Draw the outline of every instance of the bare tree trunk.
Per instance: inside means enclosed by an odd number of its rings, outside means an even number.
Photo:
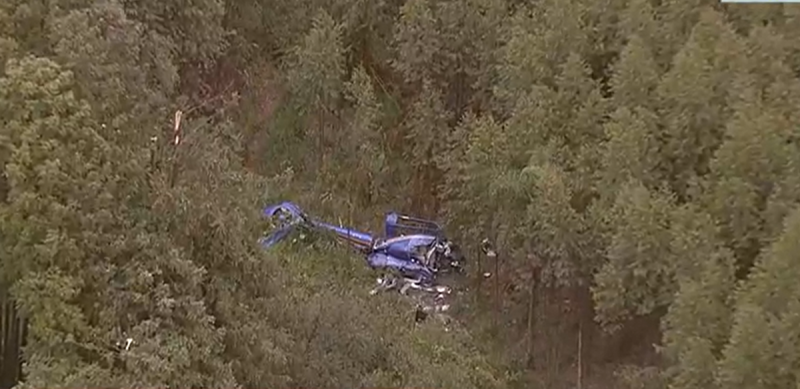
[[[0,388],[12,388],[22,379],[22,348],[26,334],[27,323],[24,319],[19,317],[14,303],[7,293],[0,293]]]
[[[499,323],[499,316],[501,312],[500,291],[499,284],[500,280],[499,267],[499,256],[494,256],[495,266],[495,270],[494,274],[495,280],[495,285],[494,298],[496,307],[495,322],[496,327]]]
[[[527,321],[527,336],[526,359],[526,364],[531,367],[535,370],[535,364],[532,359],[533,357],[533,345],[534,341],[533,336],[533,314],[535,303],[535,282],[533,279],[530,281],[529,298]]]
[[[484,277],[483,276],[484,272],[482,264],[483,253],[478,250],[477,259],[478,270],[477,275],[477,287],[476,285],[477,290],[475,296],[475,304],[478,305],[482,301],[481,296],[481,288],[483,281]]]
[[[582,342],[583,334],[582,329],[583,331],[583,320],[581,316],[579,319],[578,341],[577,376],[577,388],[582,389],[583,373],[582,365],[583,365],[582,357],[583,351],[583,346]]]
[[[544,363],[545,379],[545,383],[551,383],[554,369],[553,362],[554,350],[553,342],[548,340],[555,339],[553,332],[554,332],[554,326],[551,319],[544,325],[543,330],[545,337],[544,350],[541,351],[545,359]],[[550,286],[543,288],[544,295],[542,300],[543,302],[543,307],[542,312],[544,312],[545,317],[551,317],[552,304],[551,303],[552,295]]]
[[[532,265],[529,294],[529,300],[527,324],[527,329],[528,339],[526,364],[534,370],[536,370],[536,364],[534,359],[535,329],[535,317],[536,319],[535,310],[538,302],[536,292],[538,288],[540,280],[540,273],[541,265],[537,256],[530,258]]]

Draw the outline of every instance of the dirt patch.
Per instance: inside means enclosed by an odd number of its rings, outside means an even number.
[[[256,90],[257,100],[259,103],[259,117],[260,121],[269,121],[269,120],[277,107],[283,96],[283,90],[279,82],[276,71],[272,65],[265,65],[263,78]]]
[[[276,68],[270,63],[263,61],[252,64],[244,64],[231,58],[223,57],[211,67],[207,68],[200,65],[193,66],[189,65],[182,69],[182,91],[188,98],[189,106],[184,109],[185,113],[193,115],[217,116],[222,114],[237,117],[242,129],[244,151],[243,160],[245,166],[252,170],[254,162],[253,154],[258,151],[265,138],[267,124],[279,105],[284,93]]]
[[[264,148],[263,146],[267,139],[268,124],[284,96],[284,89],[281,84],[277,69],[272,64],[264,62],[253,66],[243,71],[246,89],[242,91],[242,99],[254,103],[245,105],[240,109],[255,109],[255,114],[245,123],[244,134],[244,167],[253,172],[257,172],[258,157]]]

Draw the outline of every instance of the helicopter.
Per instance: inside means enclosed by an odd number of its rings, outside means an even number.
[[[415,291],[427,296],[421,298],[428,310],[445,311],[450,307],[444,301],[452,292],[452,288],[438,283],[441,277],[447,275],[464,275],[466,259],[457,245],[446,237],[441,225],[433,221],[392,212],[386,214],[384,222],[385,230],[383,236],[379,236],[351,228],[336,225],[310,217],[295,203],[285,201],[266,207],[263,212],[264,216],[273,220],[277,228],[259,241],[263,247],[268,248],[275,246],[300,227],[316,230],[332,232],[339,241],[349,245],[364,257],[368,266],[384,274],[377,279],[377,286],[369,292],[373,295],[384,291],[395,290],[406,296]]]

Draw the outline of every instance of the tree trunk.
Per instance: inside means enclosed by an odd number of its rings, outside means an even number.
[[[22,371],[22,352],[21,348],[24,342],[23,339],[26,333],[26,322],[22,319],[18,317],[16,308],[14,303],[6,293],[1,293],[0,298],[0,333],[0,389],[9,389],[17,385],[21,379]]]

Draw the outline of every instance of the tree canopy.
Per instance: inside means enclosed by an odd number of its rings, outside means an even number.
[[[293,0],[73,1],[9,0],[0,5],[0,375],[2,387],[97,386],[565,388],[574,386],[691,389],[738,387],[780,389],[800,386],[799,278],[800,262],[800,7],[789,4],[724,4],[702,0],[563,0],[559,1],[475,0],[341,1]],[[366,296],[373,276],[359,257],[321,240],[265,252],[257,243],[267,227],[259,212],[269,202],[286,199],[300,203],[312,213],[368,230],[390,209],[444,221],[453,238],[473,254],[456,317],[458,328],[448,333],[434,322],[415,327],[407,302],[396,296]],[[477,259],[481,239],[492,239],[501,254],[497,265]]]

